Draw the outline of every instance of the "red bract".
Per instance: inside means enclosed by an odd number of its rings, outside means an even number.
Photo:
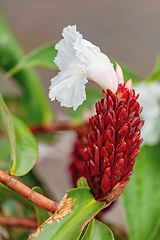
[[[89,125],[89,123],[85,123],[82,128],[77,131],[77,139],[75,143],[74,150],[72,154],[72,162],[69,167],[69,170],[71,174],[73,183],[76,188],[77,184],[77,181],[80,177],[85,176],[86,176],[86,171],[85,162],[83,161],[83,157],[80,151],[81,148],[87,146],[87,141],[88,143],[86,136],[86,132],[88,132],[90,128]]]
[[[139,148],[143,138],[140,138],[140,131],[145,121],[140,121],[140,115],[142,108],[137,100],[138,96],[135,96],[135,91],[133,90],[129,91],[129,89],[125,87],[125,84],[120,84],[115,95],[110,89],[103,93],[103,98],[96,105],[96,113],[89,121],[91,130],[87,134],[87,143],[85,147],[76,150],[76,152],[80,152],[81,159],[84,165],[83,176],[85,176],[95,198],[104,200],[105,196],[113,192],[118,188],[122,190],[115,194],[118,196],[119,192],[122,193],[126,185],[130,176],[133,172],[133,167],[135,162],[135,158],[140,152]],[[82,142],[80,146],[84,146]]]

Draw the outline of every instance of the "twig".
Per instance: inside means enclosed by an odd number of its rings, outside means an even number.
[[[54,122],[49,124],[44,125],[44,124],[39,125],[35,125],[29,126],[29,127],[33,134],[43,132],[47,133],[55,131],[60,131],[73,130],[77,130],[83,126],[83,124],[75,124],[70,122],[62,121],[58,122]]]
[[[65,122],[67,121],[61,122],[61,121],[59,122],[55,122],[48,124],[44,124],[30,125],[28,126],[33,134],[40,133],[48,133],[56,131],[65,131],[78,130],[84,126],[83,122],[82,124],[76,124],[69,122]],[[4,134],[3,131],[0,130],[0,136],[2,136],[3,138]]]
[[[8,173],[9,172],[4,172],[0,170],[0,182],[7,186],[9,188],[18,193],[33,203],[47,210],[47,211],[54,212],[56,211],[58,204],[55,202],[40,194],[31,189],[22,183],[15,179],[11,177]]]
[[[0,215],[0,225],[2,224],[6,226],[22,227],[31,228],[35,229],[36,227],[37,229],[37,223],[36,219],[30,218],[19,217],[9,216]]]

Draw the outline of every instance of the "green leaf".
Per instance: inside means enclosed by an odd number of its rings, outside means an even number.
[[[160,238],[160,218],[156,226],[155,227],[155,228],[151,234],[148,240],[159,240]]]
[[[8,142],[10,150],[11,160],[14,157],[15,153],[15,139],[14,128],[12,120],[10,114],[2,97],[0,93],[0,126],[4,132]]]
[[[156,227],[160,217],[160,190],[159,192],[160,186],[160,145],[151,147],[143,146],[139,155],[136,160],[134,168],[134,172],[127,187],[122,196],[123,200],[124,207],[127,219],[129,234],[131,240],[147,240]]]
[[[114,240],[114,237],[112,231],[104,224],[93,218],[90,222],[84,235],[82,239],[83,240]]]
[[[48,211],[36,205],[34,205],[36,216],[37,222],[39,227],[45,220],[47,220],[49,217]],[[37,192],[41,194],[42,196],[43,194],[43,192],[40,187],[33,187],[32,189]]]
[[[44,224],[44,225],[40,227],[41,231],[39,232],[38,236],[30,236],[28,239],[45,240],[52,240],[54,239],[59,240],[63,239],[67,240],[74,239],[74,240],[78,239],[81,233],[81,228],[86,221],[93,215],[97,214],[98,211],[103,207],[105,203],[95,201],[94,197],[93,196],[89,190],[85,188],[80,188],[76,189],[73,189],[70,191],[68,193],[67,199],[71,200],[72,198],[73,203],[70,207],[72,210],[67,215],[63,217],[59,217],[59,219],[57,220],[50,221],[49,224],[45,223]]]
[[[12,34],[8,28],[7,24],[6,24],[4,19],[2,13],[0,13],[0,63],[1,67],[8,68],[8,69],[12,67],[15,63],[16,62],[23,56],[23,52],[21,48],[19,46]]]
[[[83,187],[81,188],[86,188],[90,189],[90,188],[85,177],[80,177],[77,182],[77,187],[79,188]]]
[[[16,142],[16,147],[15,145],[16,151],[14,156],[12,159],[10,169],[10,174],[13,175],[20,176],[24,175],[30,171],[33,167],[37,159],[38,155],[38,146],[36,141],[33,135],[28,128],[21,120],[14,116],[12,116],[12,120],[14,125],[14,129]]]
[[[48,98],[46,98],[46,94],[42,85],[39,77],[37,73],[31,68],[26,69],[19,72],[13,76],[15,81],[19,84],[22,89],[22,95],[23,93],[22,100],[18,99],[17,101],[10,101],[10,106],[16,110],[17,110],[16,115],[20,116],[26,122],[31,124],[42,123],[47,123],[52,122],[53,114],[48,103]],[[6,71],[8,71],[16,65],[24,56],[23,50],[21,48],[14,38],[3,18],[0,12],[0,66]],[[5,99],[8,106],[8,98]],[[25,103],[25,105],[22,104]]]
[[[57,69],[57,67],[53,60],[56,56],[57,55],[57,51],[55,48],[55,42],[51,42],[53,43],[48,43],[37,48],[32,51],[23,57],[8,73],[9,76],[13,76],[16,73],[23,69],[30,67],[38,66],[45,67],[53,69]]]
[[[26,207],[24,208],[28,208],[32,210],[33,210],[33,204],[25,198],[23,197],[19,194],[10,189],[4,185],[0,183],[0,201],[5,201],[7,199],[11,199],[11,198],[18,202],[22,205],[22,204]]]
[[[155,67],[151,73],[147,78],[147,82],[149,83],[153,81],[157,81],[155,80],[160,81],[160,56],[158,56],[156,60],[156,66]]]
[[[10,167],[10,174],[13,175],[20,176],[24,175],[32,169],[37,159],[38,155],[38,148],[37,143],[33,135],[28,128],[21,120],[14,116],[11,117],[11,116],[1,95],[0,96],[0,125],[5,134],[5,135],[7,139],[10,151],[11,164]]]
[[[9,148],[8,143],[5,138],[1,139],[0,137],[0,169],[3,171],[7,171],[9,169],[10,163],[10,152]]]

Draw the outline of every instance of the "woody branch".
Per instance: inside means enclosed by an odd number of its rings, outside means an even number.
[[[43,124],[37,125],[33,125],[29,126],[29,127],[33,134],[41,132],[50,133],[48,132],[58,131],[75,130],[77,130],[83,126],[83,124],[75,124],[71,122],[61,121],[63,122],[59,121],[61,122],[53,122],[49,124],[43,125],[45,124],[41,125]]]
[[[54,212],[56,211],[58,204],[50,199],[36,192],[25,185],[17,180],[11,177],[8,173],[9,172],[5,172],[1,170],[0,171],[0,182],[5,185],[9,188],[18,193],[22,196],[24,197],[33,203],[47,210],[47,211]]]

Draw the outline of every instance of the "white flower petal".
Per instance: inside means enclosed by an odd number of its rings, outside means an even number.
[[[82,37],[82,35],[78,32],[76,32],[76,25],[72,26],[69,26],[63,29],[62,35],[64,38],[57,43],[55,47],[58,51],[57,57],[56,57],[54,61],[59,69],[59,70],[63,70],[66,69],[72,65],[76,65],[78,61],[78,59],[76,55],[76,49],[73,47],[78,44],[80,44]]]
[[[49,97],[50,97],[52,101],[56,99],[55,98],[60,102],[61,102],[61,106],[69,107],[73,107],[74,111],[80,105],[81,105],[86,98],[85,89],[85,85],[87,82],[85,75],[78,66],[77,68],[63,72],[59,72],[57,76],[51,80],[51,84],[50,88]]]
[[[104,90],[109,89],[113,91],[114,92],[116,92],[118,87],[118,79],[115,71],[112,64],[107,56],[100,51],[100,48],[94,45],[88,41],[83,39],[82,38],[81,44],[80,46],[76,46],[77,53],[76,53],[79,58],[79,66],[83,66],[84,68],[84,62],[85,64],[87,75],[87,79],[90,80],[94,81]]]
[[[55,62],[58,67],[60,71],[56,77],[52,79],[50,89],[49,96],[52,100],[56,99],[61,102],[61,106],[72,107],[75,109],[84,101],[86,97],[85,92],[85,84],[87,83],[87,79],[90,80],[95,81],[103,90],[110,89],[114,92],[116,92],[118,85],[118,79],[112,64],[107,56],[102,53],[99,48],[88,41],[83,39],[81,34],[76,31],[76,25],[72,26],[69,26],[63,29],[63,33],[62,34],[64,38],[58,43],[57,43],[55,48],[59,51],[56,58],[55,57]]]

